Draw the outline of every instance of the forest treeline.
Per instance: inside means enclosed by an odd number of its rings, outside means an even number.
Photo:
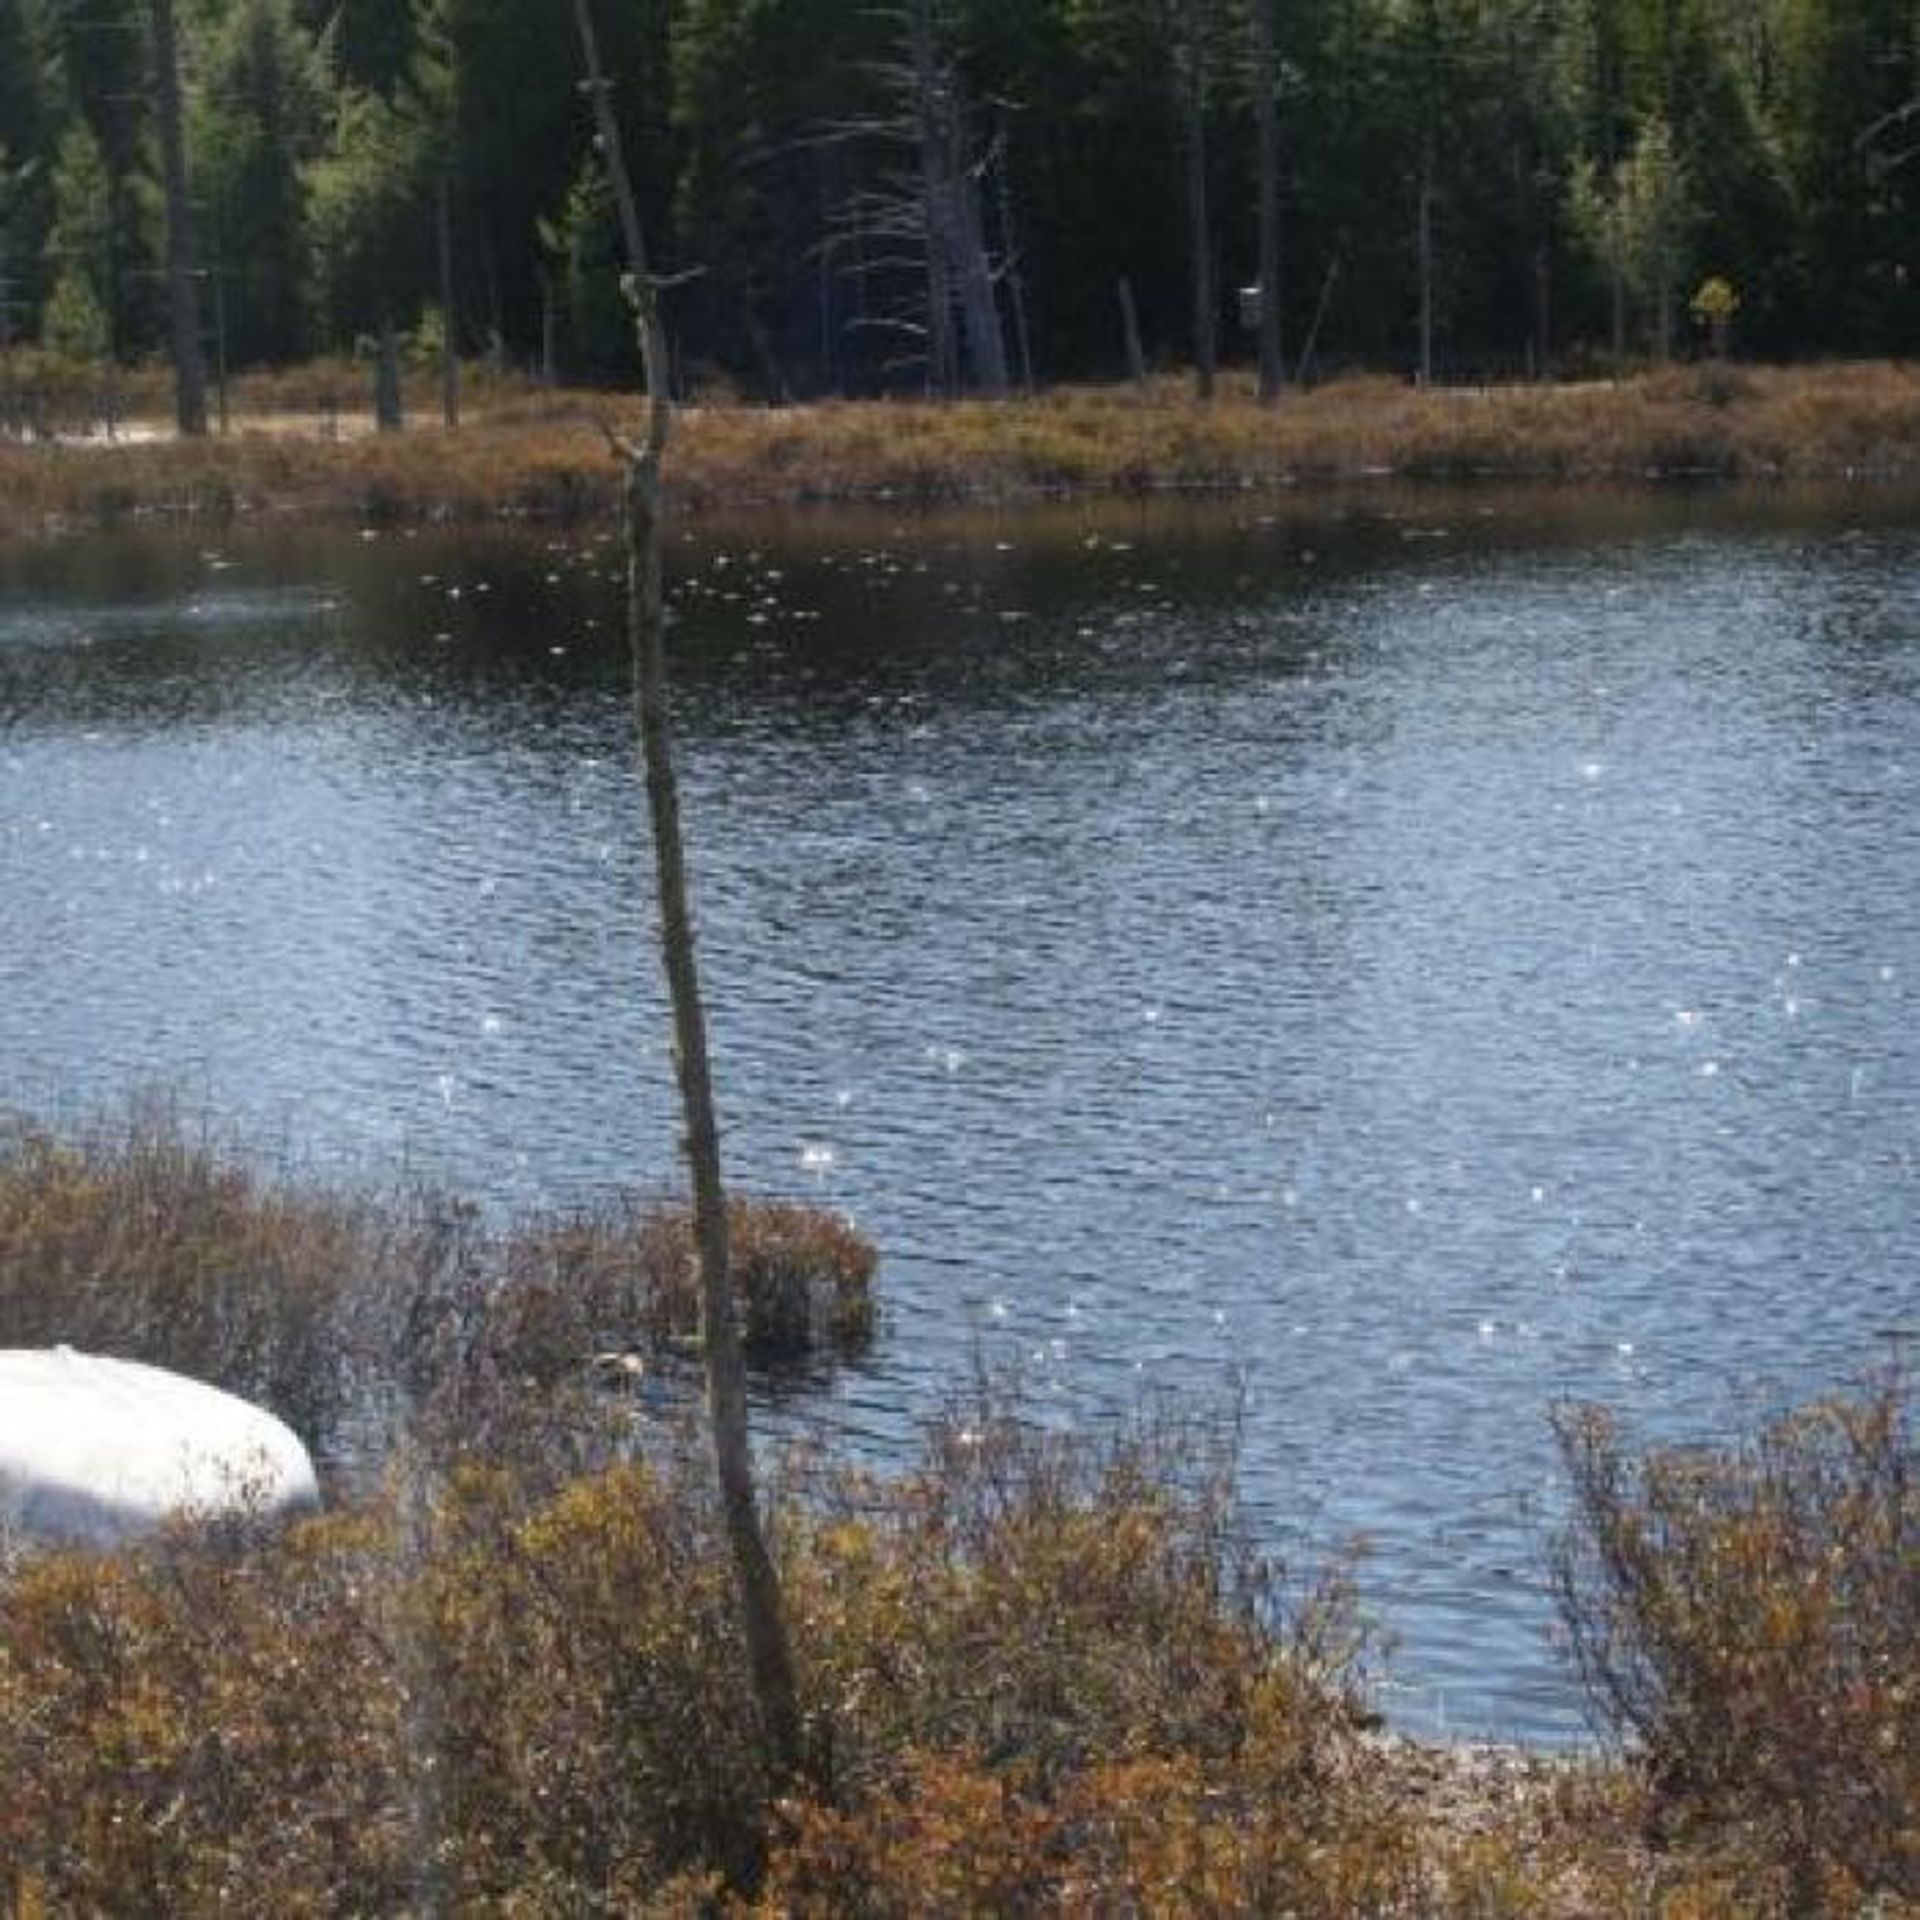
[[[1920,0],[595,0],[601,39],[685,385],[769,397],[1011,385],[1256,355],[1257,284],[1277,290],[1276,372],[1371,366],[1455,378],[1575,371],[1714,348],[1774,357],[1911,352],[1920,241]],[[206,345],[237,368],[349,348],[387,328],[569,379],[630,372],[633,341],[618,289],[616,226],[595,151],[567,0],[175,0],[186,161]],[[166,197],[151,0],[0,0],[0,341],[127,363],[167,349]]]

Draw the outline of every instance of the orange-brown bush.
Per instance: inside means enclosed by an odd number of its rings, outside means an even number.
[[[1105,1446],[1035,1434],[987,1401],[937,1430],[926,1470],[882,1490],[850,1481],[795,1529],[787,1583],[819,1744],[813,1792],[788,1804],[785,1836],[773,1859],[766,1910],[818,1913],[1268,1911],[1327,1916],[1386,1910],[1415,1888],[1419,1851],[1360,1760],[1359,1633],[1344,1577],[1335,1574],[1293,1593],[1247,1549],[1234,1518],[1229,1482],[1193,1431],[1146,1426]]]
[[[27,1564],[0,1589],[0,1911],[374,1911],[1211,1914],[1539,1916],[1638,1912],[1698,1920],[1860,1910],[1875,1873],[1837,1856],[1838,1820],[1798,1886],[1746,1767],[1692,1775],[1684,1805],[1666,1789],[1667,1851],[1638,1843],[1641,1791],[1622,1772],[1502,1759],[1486,1771],[1370,1737],[1354,1697],[1358,1645],[1342,1580],[1276,1587],[1240,1540],[1219,1453],[1191,1433],[1146,1427],[1105,1444],[1048,1438],[987,1407],[943,1425],[919,1470],[899,1480],[788,1477],[775,1516],[810,1733],[809,1765],[771,1814],[733,1616],[730,1573],[698,1449],[655,1438],[645,1458],[560,1485],[540,1461],[440,1469],[412,1454],[366,1507],[249,1542],[180,1534],[116,1559],[64,1556]],[[1907,1564],[1890,1516],[1868,1517],[1860,1481],[1886,1490],[1888,1432],[1870,1407],[1792,1430],[1795,1487],[1848,1513],[1801,1519],[1824,1538],[1879,1541],[1844,1553],[1846,1598],[1806,1596],[1838,1575],[1766,1585],[1779,1607],[1825,1612],[1823,1632],[1791,1641],[1803,1658],[1882,1632],[1837,1623]],[[1685,1521],[1634,1550],[1667,1565],[1662,1631],[1725,1613],[1749,1654],[1729,1672],[1788,1698],[1774,1643],[1744,1612],[1753,1584],[1702,1561],[1695,1535],[1746,1542],[1748,1507],[1721,1497],[1702,1522],[1690,1467]],[[1869,1750],[1853,1754],[1866,1788],[1911,1811],[1910,1668],[1875,1656],[1856,1665],[1887,1698],[1871,1709],[1841,1688]],[[1790,1731],[1832,1758],[1822,1717],[1796,1702]],[[1626,1462],[1611,1437],[1620,1502],[1661,1464]],[[1879,1913],[1907,1914],[1888,1871]],[[1735,1737],[1772,1738],[1752,1717]]]
[[[877,1250],[842,1217],[810,1205],[735,1198],[729,1208],[730,1261],[741,1314],[742,1338],[749,1355],[770,1359],[792,1358],[815,1350],[856,1350],[871,1341],[876,1314],[871,1284],[877,1267]],[[657,1209],[638,1225],[638,1252],[647,1283],[650,1330],[660,1337],[694,1335],[700,1322],[690,1213],[685,1208]]]
[[[0,1592],[0,1772],[13,1786],[0,1813],[0,1893],[56,1911],[395,1910],[627,1911],[754,1881],[768,1850],[766,1787],[734,1622],[730,1569],[703,1472],[673,1448],[548,1492],[539,1473],[476,1467],[419,1474],[357,1516],[304,1523],[247,1553],[182,1535],[123,1559],[47,1558]],[[1003,1435],[938,1449],[925,1470],[899,1483],[841,1482],[804,1503],[790,1493],[777,1529],[800,1646],[814,1760],[785,1811],[766,1896],[808,1911],[923,1911],[922,1893],[962,1910],[1069,1901],[1076,1887],[1206,1908],[1282,1896],[1305,1915],[1360,1912],[1410,1883],[1410,1838],[1358,1770],[1336,1615],[1263,1613],[1208,1490],[1176,1484],[1173,1453],[1037,1443]]]
[[[1876,1893],[1920,1901],[1920,1474],[1906,1388],[1898,1381],[1783,1416],[1749,1441],[1719,1449],[1658,1449],[1634,1458],[1604,1414],[1579,1409],[1558,1422],[1576,1513],[1555,1554],[1555,1579],[1575,1654],[1598,1706],[1637,1743],[1649,1775],[1655,1818],[1668,1828],[1709,1830],[1775,1874],[1787,1905],[1797,1912],[1852,1911]]]
[[[414,1839],[402,1739],[407,1710],[378,1603],[392,1543],[382,1526],[352,1517],[309,1521],[248,1552],[181,1535],[132,1558],[57,1556],[26,1566],[0,1594],[0,1908],[24,1913],[393,1910],[411,1888]]]
[[[165,1103],[142,1102],[64,1139],[23,1122],[0,1125],[0,1345],[69,1344],[162,1364],[263,1402],[326,1450],[351,1422],[363,1452],[370,1434],[426,1412],[435,1438],[454,1445],[476,1442],[529,1411],[528,1391],[545,1397],[544,1429],[556,1445],[568,1417],[591,1406],[581,1387],[597,1352],[659,1345],[694,1330],[684,1210],[628,1204],[563,1218],[536,1215],[491,1230],[466,1203],[426,1193],[356,1194],[266,1179],[206,1130],[196,1133]],[[733,1203],[734,1275],[751,1354],[762,1361],[855,1350],[871,1336],[876,1250],[839,1216],[788,1202],[740,1198]]]
[[[431,1722],[442,1886],[458,1908],[512,1896],[537,1908],[630,1910],[649,1890],[688,1872],[747,1879],[759,1855],[765,1797],[760,1751],[734,1613],[732,1575],[715,1514],[694,1476],[628,1463],[528,1503],[511,1477],[494,1470],[457,1473],[426,1520],[407,1602],[417,1677]]]

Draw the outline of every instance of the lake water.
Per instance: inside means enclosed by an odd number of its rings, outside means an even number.
[[[871,1362],[823,1380],[779,1410],[885,1456],[985,1350],[1022,1361],[1038,1405],[1075,1419],[1126,1406],[1145,1385],[1217,1406],[1243,1380],[1247,1498],[1274,1545],[1366,1535],[1365,1594],[1400,1640],[1387,1706],[1406,1725],[1560,1740],[1582,1731],[1576,1691],[1549,1644],[1539,1547],[1556,1509],[1550,1406],[1597,1397],[1660,1433],[1704,1433],[1875,1365],[1920,1303],[1920,500],[1866,490],[1849,497],[1362,495],[1353,500],[761,523],[679,542],[675,586],[683,765],[730,1167],[742,1184],[819,1196],[852,1212],[883,1246],[884,1331]],[[676,1130],[627,724],[614,548],[603,538],[129,535],[0,549],[0,1104],[59,1118],[157,1082],[330,1176],[434,1175],[503,1208],[670,1180]]]

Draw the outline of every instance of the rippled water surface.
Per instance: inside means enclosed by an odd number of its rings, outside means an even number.
[[[1368,498],[1346,508],[1064,511],[934,523],[841,520],[685,540],[676,559],[682,747],[730,1159],[744,1183],[825,1195],[881,1241],[887,1322],[876,1356],[808,1395],[804,1416],[886,1453],[962,1371],[973,1343],[1022,1357],[1041,1402],[1075,1416],[1126,1405],[1143,1382],[1215,1405],[1245,1376],[1247,1494],[1273,1541],[1367,1535],[1366,1591],[1400,1640],[1392,1709],[1411,1724],[1555,1738],[1580,1730],[1575,1691],[1548,1644],[1538,1549],[1556,1507],[1546,1410],[1562,1397],[1603,1397],[1661,1432],[1697,1432],[1870,1366],[1920,1307],[1920,512],[1909,498],[1831,500]],[[225,546],[140,536],[0,552],[0,1104],[66,1116],[156,1081],[335,1173],[421,1169],[505,1207],[669,1179],[675,1138],[608,543],[393,535],[292,540],[249,534]]]

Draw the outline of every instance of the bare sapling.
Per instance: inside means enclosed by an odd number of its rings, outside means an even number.
[[[634,310],[648,400],[646,427],[638,442],[616,442],[623,463],[628,605],[635,725],[652,826],[661,952],[672,1010],[675,1056],[686,1132],[710,1430],[723,1516],[737,1583],[742,1627],[770,1772],[776,1781],[794,1773],[801,1758],[800,1722],[779,1580],[762,1531],[755,1498],[741,1341],[729,1270],[728,1220],[667,712],[660,510],[662,464],[672,425],[667,346],[635,197],[624,159],[587,0],[574,3],[599,144],[616,203],[629,271],[625,288]]]

